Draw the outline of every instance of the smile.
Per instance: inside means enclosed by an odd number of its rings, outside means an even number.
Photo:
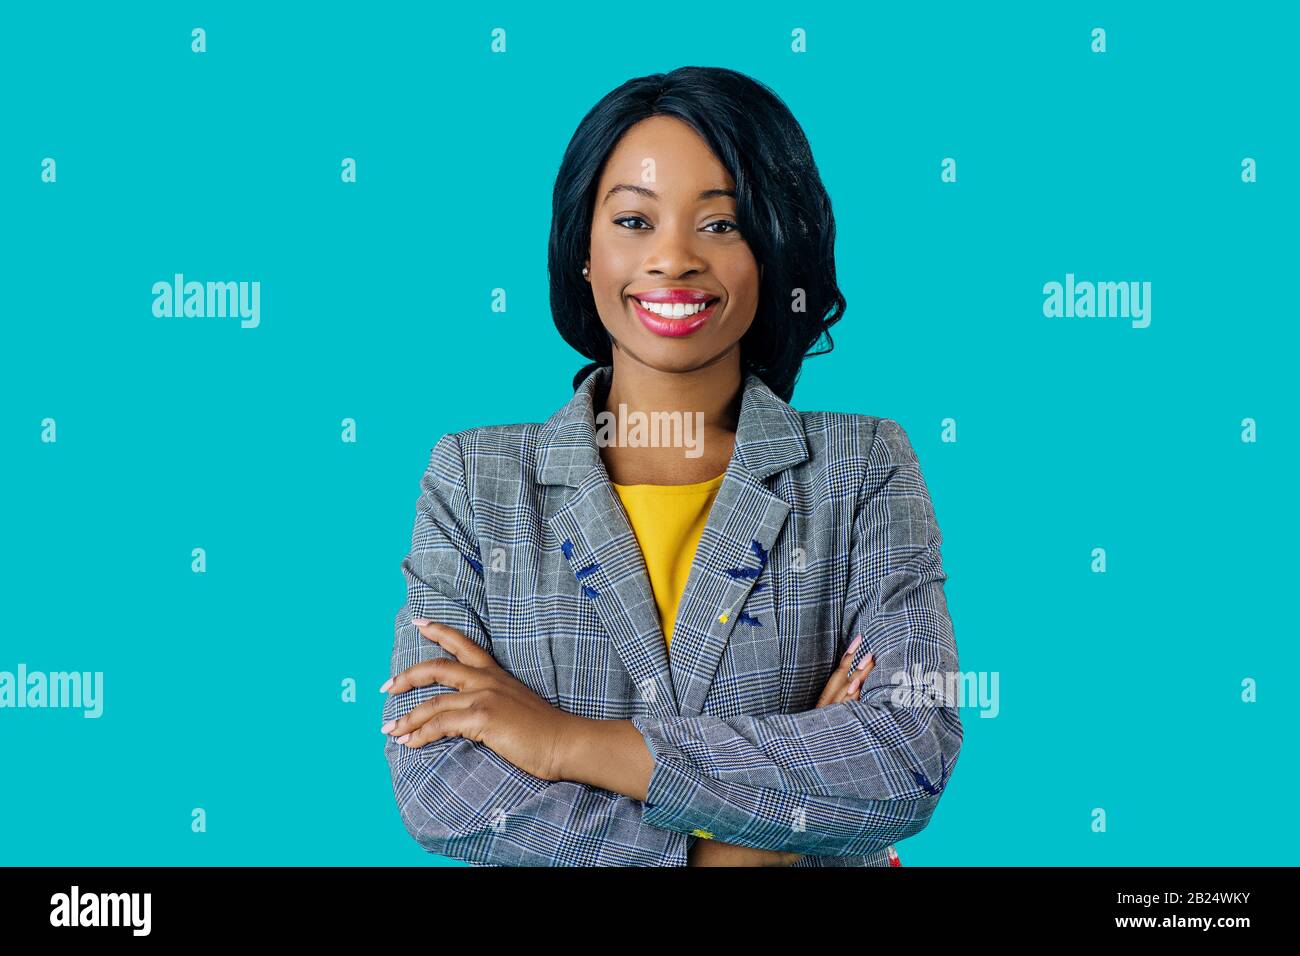
[[[678,337],[691,334],[703,326],[713,314],[720,299],[714,298],[703,303],[671,303],[643,302],[632,296],[633,308],[641,322],[648,330],[657,335],[671,337]]]

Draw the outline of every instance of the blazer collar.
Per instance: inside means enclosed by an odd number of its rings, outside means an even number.
[[[547,519],[562,552],[652,715],[664,717],[700,715],[728,642],[771,642],[775,625],[771,581],[759,582],[791,507],[763,480],[810,457],[801,416],[751,373],[746,375],[732,456],[704,528],[678,608],[670,657],[642,554],[605,469],[595,441],[594,398],[613,371],[603,366],[585,378],[572,399],[543,425],[539,440],[539,482],[570,488]],[[774,706],[778,687],[754,687],[763,704]],[[755,646],[737,651],[742,660],[757,656]],[[737,613],[750,599],[755,615]],[[744,616],[746,622],[737,633],[736,622]]]
[[[751,476],[762,479],[806,460],[809,454],[801,416],[751,371],[745,375],[733,456]],[[612,377],[612,367],[604,366],[596,369],[580,384],[572,399],[543,424],[539,438],[538,479],[541,484],[578,487],[588,472],[603,465],[595,439],[595,401]]]

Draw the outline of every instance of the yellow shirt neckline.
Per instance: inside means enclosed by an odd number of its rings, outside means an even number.
[[[610,481],[612,486],[621,490],[632,490],[664,495],[685,494],[695,494],[709,491],[720,486],[726,475],[726,471],[710,479],[695,483],[675,485],[649,484],[621,484]]]

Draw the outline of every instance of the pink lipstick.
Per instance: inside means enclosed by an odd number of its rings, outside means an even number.
[[[704,290],[681,288],[660,288],[631,295],[634,311],[644,326],[654,334],[669,337],[679,337],[691,334],[703,326],[713,315],[720,298]],[[645,307],[642,303],[662,304],[666,306],[675,306],[680,303],[690,313],[679,316],[658,314]],[[695,311],[690,309],[703,305]]]

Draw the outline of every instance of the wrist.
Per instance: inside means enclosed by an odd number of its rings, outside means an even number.
[[[649,783],[653,775],[654,759],[643,737],[629,719],[594,719],[570,715],[559,736],[555,762],[562,779],[597,787],[641,801],[647,800]]]
[[[557,779],[585,783],[590,782],[584,779],[587,774],[589,755],[595,751],[595,737],[598,732],[601,721],[570,714],[566,714],[566,720],[559,737],[559,741],[556,763],[557,767],[556,774]]]

